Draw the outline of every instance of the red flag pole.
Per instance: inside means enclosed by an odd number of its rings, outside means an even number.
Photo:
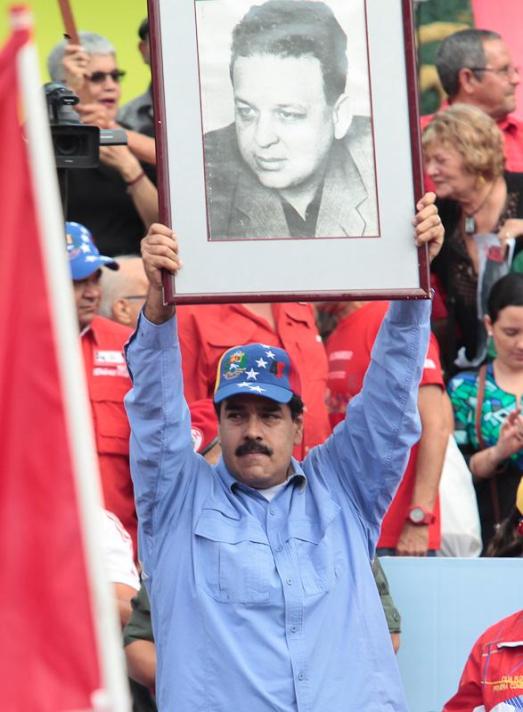
[[[17,355],[13,352],[10,362],[12,373],[3,372],[6,392],[17,412],[10,415],[10,422],[19,414],[18,424],[6,432],[16,434],[21,446],[28,429],[40,443],[43,451],[32,454],[33,442],[25,442],[25,450],[10,448],[9,454],[16,464],[15,481],[17,488],[27,479],[25,495],[33,501],[40,523],[45,517],[45,498],[50,513],[59,513],[66,531],[61,533],[51,514],[43,530],[33,535],[47,557],[51,535],[57,550],[54,559],[48,558],[54,570],[37,567],[27,585],[37,584],[39,594],[50,589],[57,596],[45,610],[51,619],[54,608],[64,631],[82,629],[85,641],[90,637],[85,619],[91,619],[96,649],[73,649],[66,632],[58,646],[49,646],[48,638],[53,635],[53,620],[46,620],[47,638],[40,643],[33,631],[23,660],[15,663],[25,671],[31,652],[38,675],[27,666],[27,692],[49,672],[54,675],[53,691],[66,697],[74,686],[90,690],[90,708],[92,712],[128,712],[131,708],[115,602],[104,572],[99,535],[98,517],[102,501],[93,432],[64,237],[64,225],[46,109],[39,75],[36,49],[27,41],[16,54],[18,96],[24,113],[26,149],[19,149],[20,158],[15,206],[10,215],[13,243],[12,250],[6,233],[6,253],[13,258],[12,272],[16,275],[14,294],[17,304],[16,313],[27,315],[27,324],[10,319],[16,332],[10,338],[19,340],[25,356],[24,364],[33,362],[34,368],[18,369],[16,382],[25,388],[24,393],[14,398],[9,378],[13,381]],[[9,120],[13,146],[22,146],[21,130],[9,108],[16,112],[19,103],[4,101],[5,115]],[[30,13],[24,8],[13,9],[12,26],[15,31],[31,31]],[[41,706],[6,706],[12,709],[72,709],[64,700],[54,706],[44,699]],[[61,655],[60,662],[67,674],[74,674],[74,679],[61,679],[54,670],[52,659],[55,650]],[[17,510],[9,498],[6,505],[14,523],[18,522]],[[51,432],[48,424],[52,417],[63,425],[58,433]],[[66,575],[69,571],[78,576],[78,592]],[[58,492],[58,469],[67,483]],[[34,492],[29,478],[35,471],[38,490]],[[15,573],[19,571],[18,558],[10,556]],[[48,372],[38,373],[41,362],[48,364]],[[15,552],[27,555],[19,540]],[[21,521],[25,533],[33,521]],[[63,649],[69,651],[74,664],[70,664]],[[26,269],[35,278],[32,283],[24,273]],[[14,174],[13,165],[8,165],[9,179]],[[40,351],[33,339],[41,337]],[[38,655],[40,647],[46,651],[41,660]],[[99,666],[100,676],[95,675],[93,665]],[[38,602],[30,591],[32,607]],[[6,279],[10,265],[3,265]],[[18,406],[23,397],[31,402]],[[62,540],[73,532],[72,541]],[[26,512],[23,499],[19,510]],[[79,601],[85,601],[84,610],[79,605]],[[41,421],[33,423],[38,413]],[[41,615],[41,601],[36,618]]]

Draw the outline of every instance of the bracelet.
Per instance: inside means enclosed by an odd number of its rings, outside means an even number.
[[[140,181],[145,175],[144,171],[142,170],[135,178],[130,181],[126,183],[127,188],[131,187]]]

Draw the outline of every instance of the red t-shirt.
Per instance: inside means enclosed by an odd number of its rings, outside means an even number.
[[[311,305],[303,303],[272,304],[275,331],[264,318],[251,312],[240,304],[207,305],[178,308],[177,313],[186,401],[190,404],[196,400],[212,397],[213,393],[218,362],[225,350],[237,345],[257,342],[283,348],[287,351],[300,376],[303,401],[305,405],[304,420],[304,434],[302,445],[296,448],[294,454],[299,459],[303,459],[310,448],[323,442],[330,433],[329,419],[325,401],[327,377],[327,362],[325,349],[317,330]]]
[[[443,712],[470,712],[477,709],[487,712],[496,709],[511,710],[519,710],[523,708],[523,609],[496,623],[485,631],[474,645],[464,668],[457,693],[446,703]]]
[[[134,500],[134,493],[129,464],[129,446],[130,428],[123,402],[124,395],[132,388],[123,353],[123,347],[132,332],[129,328],[97,315],[89,327],[82,335],[81,343],[93,420],[95,439],[98,456],[103,496],[106,509],[114,513],[132,538],[135,558],[137,554],[137,518]]]
[[[329,338],[326,344],[329,368],[327,401],[332,427],[343,419],[348,402],[361,390],[365,374],[369,364],[372,348],[379,329],[388,307],[388,302],[375,302],[366,304],[340,321],[338,325]],[[395,496],[383,520],[378,547],[395,548],[404,525],[409,510],[413,503],[412,498],[415,481],[415,468],[418,445],[412,447],[407,467]],[[431,335],[420,386],[433,385],[444,387],[439,355],[439,349],[435,337]],[[434,509],[435,521],[429,527],[429,549],[440,549],[440,527],[439,500]]]

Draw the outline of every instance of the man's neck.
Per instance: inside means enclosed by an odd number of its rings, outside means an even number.
[[[306,182],[279,191],[280,196],[290,204],[303,219],[305,219],[307,209],[312,202],[320,186],[323,182],[325,173],[325,166],[322,170],[318,171]]]
[[[461,104],[466,104],[477,107],[489,115],[496,123],[500,123],[504,121],[508,118],[509,114],[505,113],[499,116],[498,115],[494,115],[487,110],[487,109],[476,102],[471,100],[466,94],[464,95],[459,94],[451,100],[448,101],[449,105],[460,103]]]

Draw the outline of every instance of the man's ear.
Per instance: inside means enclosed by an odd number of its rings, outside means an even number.
[[[459,70],[458,75],[458,79],[459,91],[466,95],[472,95],[476,90],[478,83],[480,80],[471,69],[464,67]]]
[[[342,139],[347,133],[352,122],[352,115],[349,98],[347,94],[342,94],[337,100],[333,108],[334,135],[336,139]]]
[[[112,309],[113,319],[119,323],[128,326],[132,326],[132,318],[129,301],[123,298],[120,298],[113,302]]]
[[[303,414],[301,414],[296,416],[294,420],[296,427],[294,442],[295,445],[299,445],[301,443],[303,436]]]

